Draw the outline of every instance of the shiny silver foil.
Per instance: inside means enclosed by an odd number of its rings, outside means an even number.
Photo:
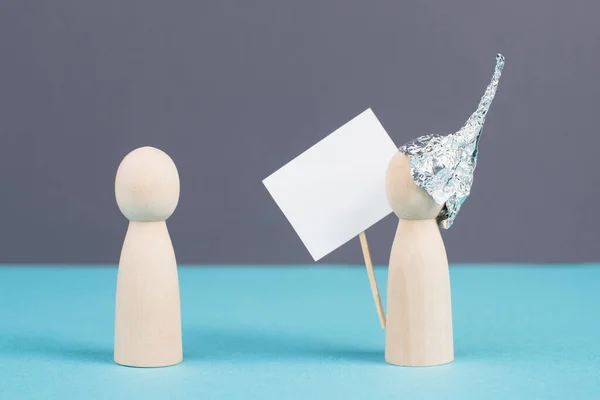
[[[457,214],[470,192],[473,181],[473,174],[476,166],[479,140],[483,129],[485,118],[496,92],[498,84],[505,61],[504,57],[500,53],[496,57],[496,65],[492,79],[479,103],[477,109],[470,117],[461,129],[455,133],[445,136],[434,134],[422,136],[407,143],[398,149],[410,158],[412,176],[416,184],[428,192],[437,204],[445,204],[437,219],[439,225],[446,230],[452,225]]]

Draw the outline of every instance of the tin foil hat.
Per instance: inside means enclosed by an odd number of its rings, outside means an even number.
[[[496,92],[498,84],[505,62],[504,56],[499,53],[496,57],[496,64],[493,76],[476,110],[470,117],[461,129],[455,133],[445,136],[434,134],[422,136],[411,141],[400,147],[399,151],[405,154],[409,157],[413,181],[420,187],[426,190],[433,198],[436,203],[445,205],[437,218],[438,223],[442,228],[447,229],[452,225],[461,206],[469,195],[473,181],[473,174],[476,166],[479,140],[483,129],[485,118]]]

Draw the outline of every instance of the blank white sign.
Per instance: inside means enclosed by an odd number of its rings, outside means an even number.
[[[386,166],[398,149],[372,111],[368,109],[332,133],[265,179],[263,183],[295,230],[315,261],[320,259],[362,232],[392,212],[386,198],[385,185]]]

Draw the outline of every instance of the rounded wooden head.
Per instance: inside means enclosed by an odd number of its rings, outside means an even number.
[[[411,173],[409,157],[404,154],[399,152],[394,155],[389,164],[386,176],[386,190],[388,202],[395,213],[400,219],[409,220],[421,220],[434,219],[438,216],[444,205],[438,205],[426,191],[415,184]]]
[[[117,171],[115,183],[115,193],[118,206],[121,212],[131,221],[164,221],[173,213],[178,203],[180,191],[180,185],[178,171],[173,161],[167,154],[160,150],[152,147],[141,147],[130,152],[122,161]]]

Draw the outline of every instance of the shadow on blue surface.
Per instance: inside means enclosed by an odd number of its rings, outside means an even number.
[[[10,356],[20,358],[31,357],[39,359],[45,359],[94,363],[113,363],[113,348],[104,348],[92,345],[50,337],[36,336],[18,336],[0,337],[0,356]]]
[[[283,332],[266,332],[255,330],[225,329],[205,328],[201,329],[184,329],[184,359],[191,360],[216,361],[246,361],[259,363],[263,361],[295,361],[300,360],[317,361],[385,364],[383,348],[372,348],[355,345],[347,345],[339,342]]]
[[[379,349],[343,344],[316,338],[286,333],[263,332],[259,331],[205,328],[184,330],[184,360],[209,362],[222,361],[243,361],[260,363],[264,361],[295,361],[299,360],[356,363],[385,364],[383,348]],[[24,359],[30,358],[79,362],[80,363],[114,364],[112,347],[104,347],[52,337],[34,336],[0,336],[0,356]]]

